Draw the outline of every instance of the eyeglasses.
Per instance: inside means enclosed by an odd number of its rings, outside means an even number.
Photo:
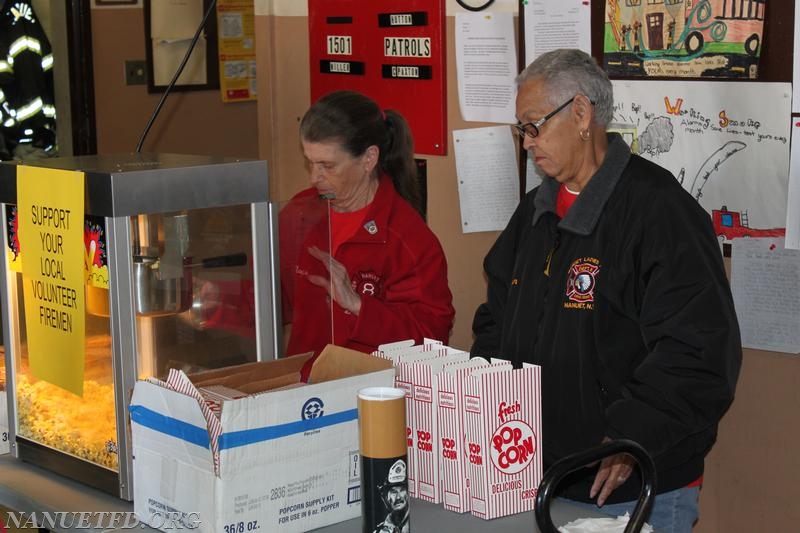
[[[538,137],[540,129],[545,123],[568,105],[573,102],[576,96],[574,96],[540,119],[536,121],[523,124],[515,124],[513,127],[520,137],[524,138],[527,136],[532,139]],[[594,106],[594,102],[589,102]]]

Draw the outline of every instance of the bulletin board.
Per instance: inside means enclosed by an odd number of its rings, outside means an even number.
[[[416,154],[447,155],[445,33],[445,0],[399,0],[376,2],[372,0],[308,0],[311,102],[330,92],[338,90],[354,90],[370,96],[385,109],[393,109],[401,113],[409,123],[413,134]]]
[[[792,81],[792,62],[786,59],[793,49],[793,2],[772,2],[766,3],[759,0],[745,0],[742,5],[752,5],[761,8],[766,7],[760,44],[757,76],[755,80],[746,77],[716,81],[728,93],[737,93],[736,83],[766,82],[765,87],[772,82],[782,82],[786,84]],[[667,76],[623,76],[611,71],[609,75],[615,85],[615,104],[624,105],[625,95],[624,90],[617,95],[618,89],[627,82],[635,83],[650,80],[654,84],[670,81],[670,86],[691,96],[698,91],[710,91],[712,84],[708,78]],[[604,0],[591,1],[591,44],[592,54],[601,66],[609,59],[603,56],[607,37],[607,19],[605,11],[611,2]],[[762,127],[739,127],[743,136],[742,141],[754,140],[753,147],[760,141],[759,147],[763,146],[763,142],[774,143],[786,142],[784,146],[788,146],[788,137],[783,130],[779,133],[769,132],[771,138],[762,140],[759,136],[765,133]],[[524,1],[519,2],[521,47],[524,51],[525,36],[524,5],[528,3]],[[521,187],[524,191],[525,176],[527,168],[527,154],[522,150],[520,167],[522,179]],[[728,117],[715,111],[710,118],[711,126],[719,127]],[[722,151],[731,157],[727,164],[735,164],[736,157],[749,156],[744,152],[735,155],[732,149]],[[760,183],[758,187],[746,187],[736,192],[743,196],[750,190],[759,195],[762,188]],[[776,229],[775,224],[768,221],[758,230],[766,234]],[[744,116],[749,110],[728,108],[728,115],[738,114]],[[766,110],[765,103],[755,102],[751,108],[755,111]],[[783,109],[786,99],[782,99],[780,108],[776,100],[772,100],[772,107]],[[694,173],[690,176],[687,168],[686,184],[691,184]],[[777,117],[771,122],[783,124],[783,117]],[[788,177],[788,168],[776,167],[778,172],[785,172]],[[750,90],[749,85],[740,85],[741,91]],[[675,97],[669,101],[673,106],[679,102]],[[772,91],[764,91],[765,95],[775,96]],[[712,216],[715,216],[710,207],[704,206]],[[675,172],[676,178],[681,179],[680,172]],[[671,2],[670,5],[684,4],[682,2]],[[615,120],[621,115],[615,112]],[[707,195],[702,201],[709,200]],[[672,109],[673,116],[677,110]],[[671,112],[667,108],[666,115]],[[787,159],[783,164],[788,165]],[[716,206],[717,211],[722,207]],[[740,146],[740,142],[733,145]],[[745,137],[751,135],[750,139]]]

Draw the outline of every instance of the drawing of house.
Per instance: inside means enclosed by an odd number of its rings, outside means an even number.
[[[619,51],[639,52],[644,58],[685,55],[696,55],[703,52],[708,43],[722,43],[716,52],[745,53],[755,57],[759,51],[765,11],[766,0],[607,0],[606,18]]]

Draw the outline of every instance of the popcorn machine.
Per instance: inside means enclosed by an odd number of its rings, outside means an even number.
[[[275,220],[269,201],[266,162],[217,157],[136,153],[117,156],[86,156],[0,164],[0,208],[3,212],[2,309],[10,446],[12,455],[129,500],[133,497],[128,402],[136,379],[165,376],[170,367],[193,371],[273,358],[281,344]]]

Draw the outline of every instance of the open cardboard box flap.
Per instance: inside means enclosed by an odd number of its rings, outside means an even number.
[[[360,352],[330,344],[328,344],[313,364],[309,377],[309,383],[320,383],[386,369],[393,366],[391,361]]]
[[[267,361],[248,363],[200,372],[188,375],[189,378],[196,387],[205,387],[213,385],[223,385],[236,389],[247,383],[262,381],[271,381],[289,375],[299,375],[300,371],[307,360],[311,358],[313,354],[309,353]]]
[[[313,356],[312,352],[268,361],[249,363],[195,373],[188,376],[196,387],[208,387],[214,385],[222,385],[249,394],[254,394],[300,382],[300,371],[305,363]],[[312,366],[308,383],[320,383],[382,370],[393,367],[391,361],[349,349],[329,344],[323,350]]]

